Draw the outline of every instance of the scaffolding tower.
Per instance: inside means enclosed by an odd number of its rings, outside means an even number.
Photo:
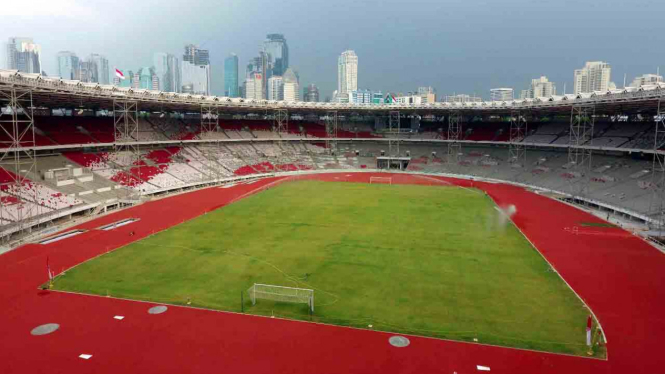
[[[400,157],[401,130],[400,111],[389,111],[389,151],[388,155],[392,157]],[[394,134],[396,137],[392,138]]]
[[[37,170],[36,149],[33,112],[32,90],[13,87],[1,87],[0,92],[0,131],[4,136],[0,142],[0,168],[5,169],[0,171],[4,176],[0,182],[0,220],[9,225],[15,225],[13,232],[19,232],[31,228],[29,220],[43,213],[41,206],[38,202],[36,188],[26,188],[28,181],[27,174],[36,174]],[[9,241],[10,235],[2,236],[2,241]],[[14,205],[15,209],[10,209],[8,205]]]
[[[592,149],[588,147],[592,145],[594,129],[595,113],[595,105],[580,104],[572,106],[571,113],[569,143],[568,161],[567,166],[572,176],[569,177],[572,197],[585,197],[588,192],[592,163]]]
[[[653,215],[656,228],[659,231],[658,236],[665,236],[665,152],[661,149],[665,148],[665,99],[660,99],[658,105],[658,110],[655,119],[655,135],[653,153],[652,180],[651,185],[653,189],[653,194],[651,200],[649,212]]]
[[[462,150],[460,141],[462,137],[462,117],[460,111],[452,111],[448,117],[448,132],[447,137],[448,141],[447,162],[451,164],[455,164],[459,161],[460,155]]]
[[[337,141],[338,133],[338,115],[337,111],[327,111],[325,119],[325,127],[327,136],[325,142],[325,148],[329,154],[336,154],[338,150],[338,145]]]
[[[201,114],[200,118],[201,122],[201,132],[206,133],[218,131],[219,119],[219,113],[217,107],[209,104],[202,104],[201,107]]]
[[[509,162],[515,167],[522,167],[526,166],[526,146],[523,142],[527,134],[527,120],[522,111],[516,110],[512,110],[510,116]]]
[[[135,178],[139,180],[139,185],[131,186],[132,181],[126,190],[121,189],[117,189],[119,199],[124,199],[130,202],[140,199],[141,195],[140,181],[142,181],[139,139],[139,125],[138,102],[133,100],[114,99],[113,105],[114,123],[114,160],[121,170],[127,176],[130,181]]]

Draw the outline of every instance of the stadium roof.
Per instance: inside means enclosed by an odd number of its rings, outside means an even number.
[[[293,113],[322,113],[326,111],[353,112],[367,114],[380,114],[395,110],[421,114],[443,114],[453,111],[461,111],[480,114],[500,114],[518,110],[540,115],[569,113],[574,105],[593,105],[597,114],[656,114],[660,100],[665,100],[665,83],[659,83],[638,88],[629,87],[622,89],[579,94],[558,95],[546,98],[458,103],[439,102],[422,104],[401,104],[397,103],[371,104],[330,103],[316,102],[292,102],[208,96],[128,88],[47,77],[36,74],[21,73],[15,70],[0,70],[0,90],[9,87],[32,89],[34,105],[53,108],[73,108],[112,109],[113,100],[134,100],[138,102],[140,110],[151,111],[200,111],[201,106],[213,106],[224,112],[235,113],[265,112],[280,109],[286,109]]]

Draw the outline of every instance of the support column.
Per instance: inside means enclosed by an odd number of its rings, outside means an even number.
[[[114,112],[114,130],[115,137],[114,144],[114,152],[115,160],[123,160],[122,163],[127,165],[118,164],[123,172],[132,177],[139,178],[131,172],[131,168],[137,168],[139,176],[141,175],[140,162],[140,148],[138,142],[140,141],[139,134],[139,124],[138,105],[137,101],[129,100],[115,99],[113,104]],[[134,191],[130,186],[127,191],[123,194],[121,189],[116,190],[119,194],[118,198],[123,198],[133,200],[140,197],[142,193],[140,186],[136,186]]]
[[[337,111],[328,111],[326,114],[325,123],[326,133],[327,135],[325,143],[325,148],[329,154],[336,154],[338,150],[337,138],[338,136],[338,115]]]
[[[527,122],[526,118],[520,110],[512,110],[510,117],[510,124],[509,157],[509,162],[515,167],[522,167],[526,166],[526,147],[523,142],[527,134]]]
[[[651,200],[649,212],[656,222],[654,226],[660,231],[659,236],[665,236],[665,144],[665,99],[660,99],[659,101],[657,114],[655,118],[655,135],[653,151],[652,181],[651,185],[653,189],[653,194]]]
[[[570,178],[571,184],[571,192],[573,196],[581,197],[585,197],[588,192],[592,163],[592,150],[587,147],[592,145],[594,129],[595,111],[595,106],[582,104],[580,105],[574,105],[571,110],[570,134],[569,141],[568,164],[566,165],[573,177]]]
[[[400,157],[401,130],[400,111],[389,111],[389,151],[388,155],[391,157]],[[395,138],[391,137],[396,134]]]
[[[460,111],[454,111],[449,114],[448,119],[448,131],[447,138],[449,141],[448,145],[447,160],[448,164],[455,164],[459,161],[460,155],[462,151],[459,141],[462,137],[462,117]]]
[[[32,90],[12,87],[1,87],[0,92],[0,109],[5,110],[0,112],[0,131],[7,140],[0,141],[0,167],[8,172],[0,171],[7,176],[7,182],[0,182],[0,190],[3,197],[0,201],[0,217],[4,225],[8,221],[18,226],[18,232],[30,227],[29,222],[31,218],[42,213],[42,208],[38,203],[36,188],[24,188],[28,180],[28,173],[36,174],[37,170],[32,95]],[[9,241],[9,235],[2,238],[2,241]],[[34,202],[27,204],[22,204],[23,200]],[[20,205],[15,204],[18,199]],[[16,205],[10,209],[9,205]],[[15,209],[18,205],[19,209]]]

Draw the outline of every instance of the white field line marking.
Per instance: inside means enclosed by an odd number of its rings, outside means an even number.
[[[485,366],[477,365],[477,370],[480,371],[490,371],[490,368]]]
[[[80,357],[78,358],[81,358],[87,360],[91,358],[93,356],[89,354],[82,354],[78,356]]]

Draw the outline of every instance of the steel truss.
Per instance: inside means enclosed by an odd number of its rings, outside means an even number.
[[[587,194],[590,181],[590,177],[592,165],[592,149],[585,147],[592,145],[594,129],[595,113],[595,106],[582,104],[580,105],[574,105],[571,110],[571,116],[569,142],[568,162],[567,166],[571,173],[570,179],[571,183],[571,191],[574,196],[584,197]]]
[[[338,115],[337,111],[330,111],[326,113],[325,122],[326,133],[327,135],[325,143],[325,147],[327,151],[331,154],[336,154],[338,150],[337,138],[338,136]]]
[[[658,106],[658,111],[655,120],[655,135],[653,152],[652,181],[651,185],[653,189],[653,195],[651,200],[649,212],[653,215],[656,222],[656,228],[660,231],[659,236],[665,236],[665,154],[657,152],[665,147],[665,99],[660,99]]]
[[[452,164],[458,162],[462,151],[462,147],[460,142],[458,141],[462,139],[462,114],[458,111],[454,111],[449,113],[448,120],[448,130],[447,139],[449,140],[448,147],[447,158],[447,162]]]
[[[526,166],[526,156],[527,152],[526,147],[523,141],[527,134],[527,120],[522,111],[516,110],[511,111],[510,119],[509,162],[513,164],[516,167],[522,167]]]
[[[210,105],[201,105],[201,118],[200,116],[201,124],[201,131],[204,133],[210,132],[214,132],[218,130],[219,118],[219,114],[218,107]]]
[[[0,167],[8,171],[10,173],[1,172],[6,175],[6,182],[0,182],[0,218],[3,222],[8,221],[18,226],[18,231],[30,228],[29,221],[34,217],[43,213],[42,208],[38,201],[36,188],[25,188],[29,181],[28,174],[37,174],[37,167],[32,95],[32,90],[28,88],[2,87],[0,92],[0,131],[6,140],[0,140]],[[1,240],[9,240],[9,234]],[[13,208],[8,207],[13,204]]]
[[[114,154],[117,165],[129,178],[133,178],[140,179],[141,173],[140,148],[138,143],[141,139],[139,137],[139,125],[138,102],[131,100],[114,99],[113,107],[114,121],[114,132],[115,136],[114,145]],[[135,191],[130,186],[125,192],[121,189],[117,189],[119,198],[125,198],[131,200],[140,199],[142,192],[140,186],[135,186]],[[136,173],[132,173],[132,169],[136,169]],[[133,195],[138,194],[138,197]]]
[[[401,130],[400,111],[389,111],[389,150],[388,155],[391,157],[400,157]],[[393,138],[393,134],[397,134],[395,138]]]

